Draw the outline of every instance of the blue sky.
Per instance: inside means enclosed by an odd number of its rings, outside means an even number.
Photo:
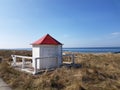
[[[28,48],[32,46],[29,44],[37,40],[41,37],[48,33],[59,41],[64,44],[64,47],[88,47],[111,46],[120,46],[120,0],[0,0],[0,48]]]

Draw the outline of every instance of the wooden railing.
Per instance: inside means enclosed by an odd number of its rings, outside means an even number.
[[[74,60],[74,54],[64,54],[63,57],[65,56],[66,58],[67,56],[71,58],[71,63],[74,64],[75,63]]]
[[[13,66],[17,66],[16,63],[17,59],[16,61],[16,58],[22,58],[22,69],[26,68],[25,67],[25,59],[30,59],[35,60],[35,64],[34,62],[35,65],[34,66],[34,71],[31,73],[36,74],[39,72],[37,68],[37,62],[38,58],[40,61],[40,59],[51,58],[59,58],[57,57],[37,57],[35,58],[27,56],[13,55],[11,55],[13,60],[12,65]],[[59,64],[58,62],[58,66],[59,68]]]
[[[34,60],[35,61],[34,65],[33,69],[34,67],[34,71],[31,73],[35,74],[39,72],[37,68],[37,62],[38,58],[39,60],[47,58],[57,58],[59,60],[58,58],[60,58],[56,56],[52,57],[37,57],[35,58],[27,56],[13,55],[11,55],[13,60],[12,65],[13,66],[17,66],[16,63],[16,58],[22,58],[22,69],[26,68],[25,67],[25,59],[32,59],[32,62]],[[67,56],[71,57],[71,63],[74,64],[74,55],[72,54],[66,54],[62,56]],[[59,65],[60,67],[59,61],[57,63],[59,68]]]

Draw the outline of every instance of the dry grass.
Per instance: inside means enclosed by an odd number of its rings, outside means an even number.
[[[76,62],[81,64],[82,66],[82,81],[84,86],[87,87],[88,90],[120,90],[120,54],[112,54],[108,53],[110,54],[77,54],[75,55],[79,57],[80,58],[76,60]]]
[[[32,56],[32,51],[26,50],[0,50],[0,56],[6,61],[11,61],[12,60],[11,55],[21,55],[28,56]]]
[[[1,77],[15,90],[62,90],[60,89],[69,90],[84,90],[84,87],[83,87],[81,82],[82,78],[80,71],[79,73],[73,68],[69,69],[64,67],[54,70],[56,71],[46,72],[42,73],[44,74],[34,76],[32,75],[27,74],[23,72],[17,71],[15,70],[11,67],[5,62],[4,62],[0,64],[0,77]]]
[[[23,72],[17,71],[15,70],[6,63],[4,62],[0,64],[0,77],[1,77],[15,90],[120,90],[120,54],[109,54],[111,53],[105,54],[85,54],[75,53],[76,59],[75,57],[75,61],[77,65],[75,65],[72,67],[66,67],[64,66],[55,70],[56,71],[45,72],[39,75],[34,76],[32,75],[27,74]],[[67,58],[62,58],[65,59]]]

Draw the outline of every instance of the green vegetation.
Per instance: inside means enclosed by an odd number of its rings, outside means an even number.
[[[71,67],[63,66],[62,67],[50,72],[47,71],[41,74],[37,75],[34,76],[34,75],[27,74],[23,72],[17,71],[8,64],[9,63],[4,62],[0,64],[0,77],[1,77],[15,90],[120,90],[120,54],[109,54],[111,53],[105,54],[86,54],[74,53],[75,57],[76,55],[75,62],[77,64]],[[67,58],[63,57],[64,60]]]

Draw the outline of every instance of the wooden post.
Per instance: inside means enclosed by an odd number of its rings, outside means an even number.
[[[24,69],[25,65],[25,58],[22,58],[22,69]]]
[[[34,59],[35,61],[34,71],[33,74],[36,74],[37,72],[37,58]]]
[[[2,63],[3,59],[4,58],[0,57],[0,63]]]
[[[16,57],[17,56],[13,55],[12,54],[13,62],[12,66],[16,66]]]
[[[74,54],[70,55],[72,56],[72,64],[74,64]]]

